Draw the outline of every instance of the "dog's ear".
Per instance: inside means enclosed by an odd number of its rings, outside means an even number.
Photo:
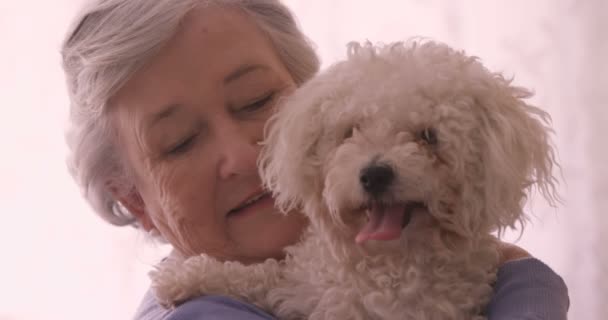
[[[557,164],[553,147],[550,140],[550,135],[553,131],[549,127],[551,120],[549,115],[541,109],[526,103],[525,99],[530,98],[533,94],[524,88],[511,86],[511,81],[506,79],[501,75],[488,73],[486,78],[475,90],[475,109],[481,111],[477,113],[480,126],[477,132],[480,136],[478,141],[485,145],[481,146],[483,184],[482,189],[484,203],[480,204],[488,216],[480,217],[483,223],[487,223],[486,227],[502,232],[508,227],[515,228],[518,222],[523,229],[526,220],[523,210],[529,195],[534,191],[539,191],[552,206],[559,200],[556,190],[557,181],[553,174],[553,169]]]
[[[301,209],[305,202],[320,193],[322,189],[321,172],[322,159],[320,159],[316,151],[318,141],[323,132],[322,125],[323,121],[322,112],[324,99],[318,93],[325,91],[315,87],[319,84],[307,83],[293,94],[278,103],[278,109],[268,122],[265,129],[265,138],[262,151],[258,163],[261,178],[266,188],[272,192],[278,207],[285,213],[294,209]]]

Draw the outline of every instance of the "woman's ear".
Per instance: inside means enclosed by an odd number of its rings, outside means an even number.
[[[150,232],[151,230],[156,229],[146,209],[145,204],[141,196],[135,187],[131,188],[128,192],[121,191],[121,189],[109,183],[108,186],[110,192],[116,200],[120,206],[124,207],[138,222],[138,223],[146,232]]]

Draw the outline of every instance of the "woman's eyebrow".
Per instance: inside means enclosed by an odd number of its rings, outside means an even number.
[[[239,67],[234,71],[229,74],[229,75],[225,77],[224,81],[224,85],[234,81],[243,76],[254,71],[259,70],[266,70],[270,69],[268,66],[259,64],[246,64]]]
[[[171,117],[184,106],[174,103],[161,108],[160,111],[154,113],[148,116],[144,121],[144,125],[147,130],[149,130],[157,124],[163,120]],[[224,83],[227,84],[233,82],[246,75],[252,72],[259,70],[267,70],[271,69],[267,66],[262,64],[244,64],[239,67],[224,78]]]
[[[146,117],[146,120],[144,120],[144,125],[147,130],[149,130],[157,124],[163,120],[168,118],[174,115],[178,110],[182,108],[182,105],[178,104],[171,104],[162,108],[160,111],[153,113]]]

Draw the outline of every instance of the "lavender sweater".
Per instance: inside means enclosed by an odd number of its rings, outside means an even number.
[[[563,279],[541,261],[533,258],[527,258],[506,263],[498,270],[498,278],[494,288],[495,293],[485,312],[489,320],[566,320],[569,303],[568,291]],[[219,296],[206,296],[193,299],[172,310],[165,309],[157,303],[152,294],[148,291],[134,319],[141,320],[274,320],[272,316],[253,306],[230,298]]]

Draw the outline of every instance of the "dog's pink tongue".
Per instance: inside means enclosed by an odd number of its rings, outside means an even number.
[[[365,226],[360,231],[357,235],[355,241],[358,243],[362,243],[368,240],[393,240],[400,237],[402,229],[404,217],[404,206],[398,206],[384,207],[375,205],[367,211],[367,213],[369,220]]]

